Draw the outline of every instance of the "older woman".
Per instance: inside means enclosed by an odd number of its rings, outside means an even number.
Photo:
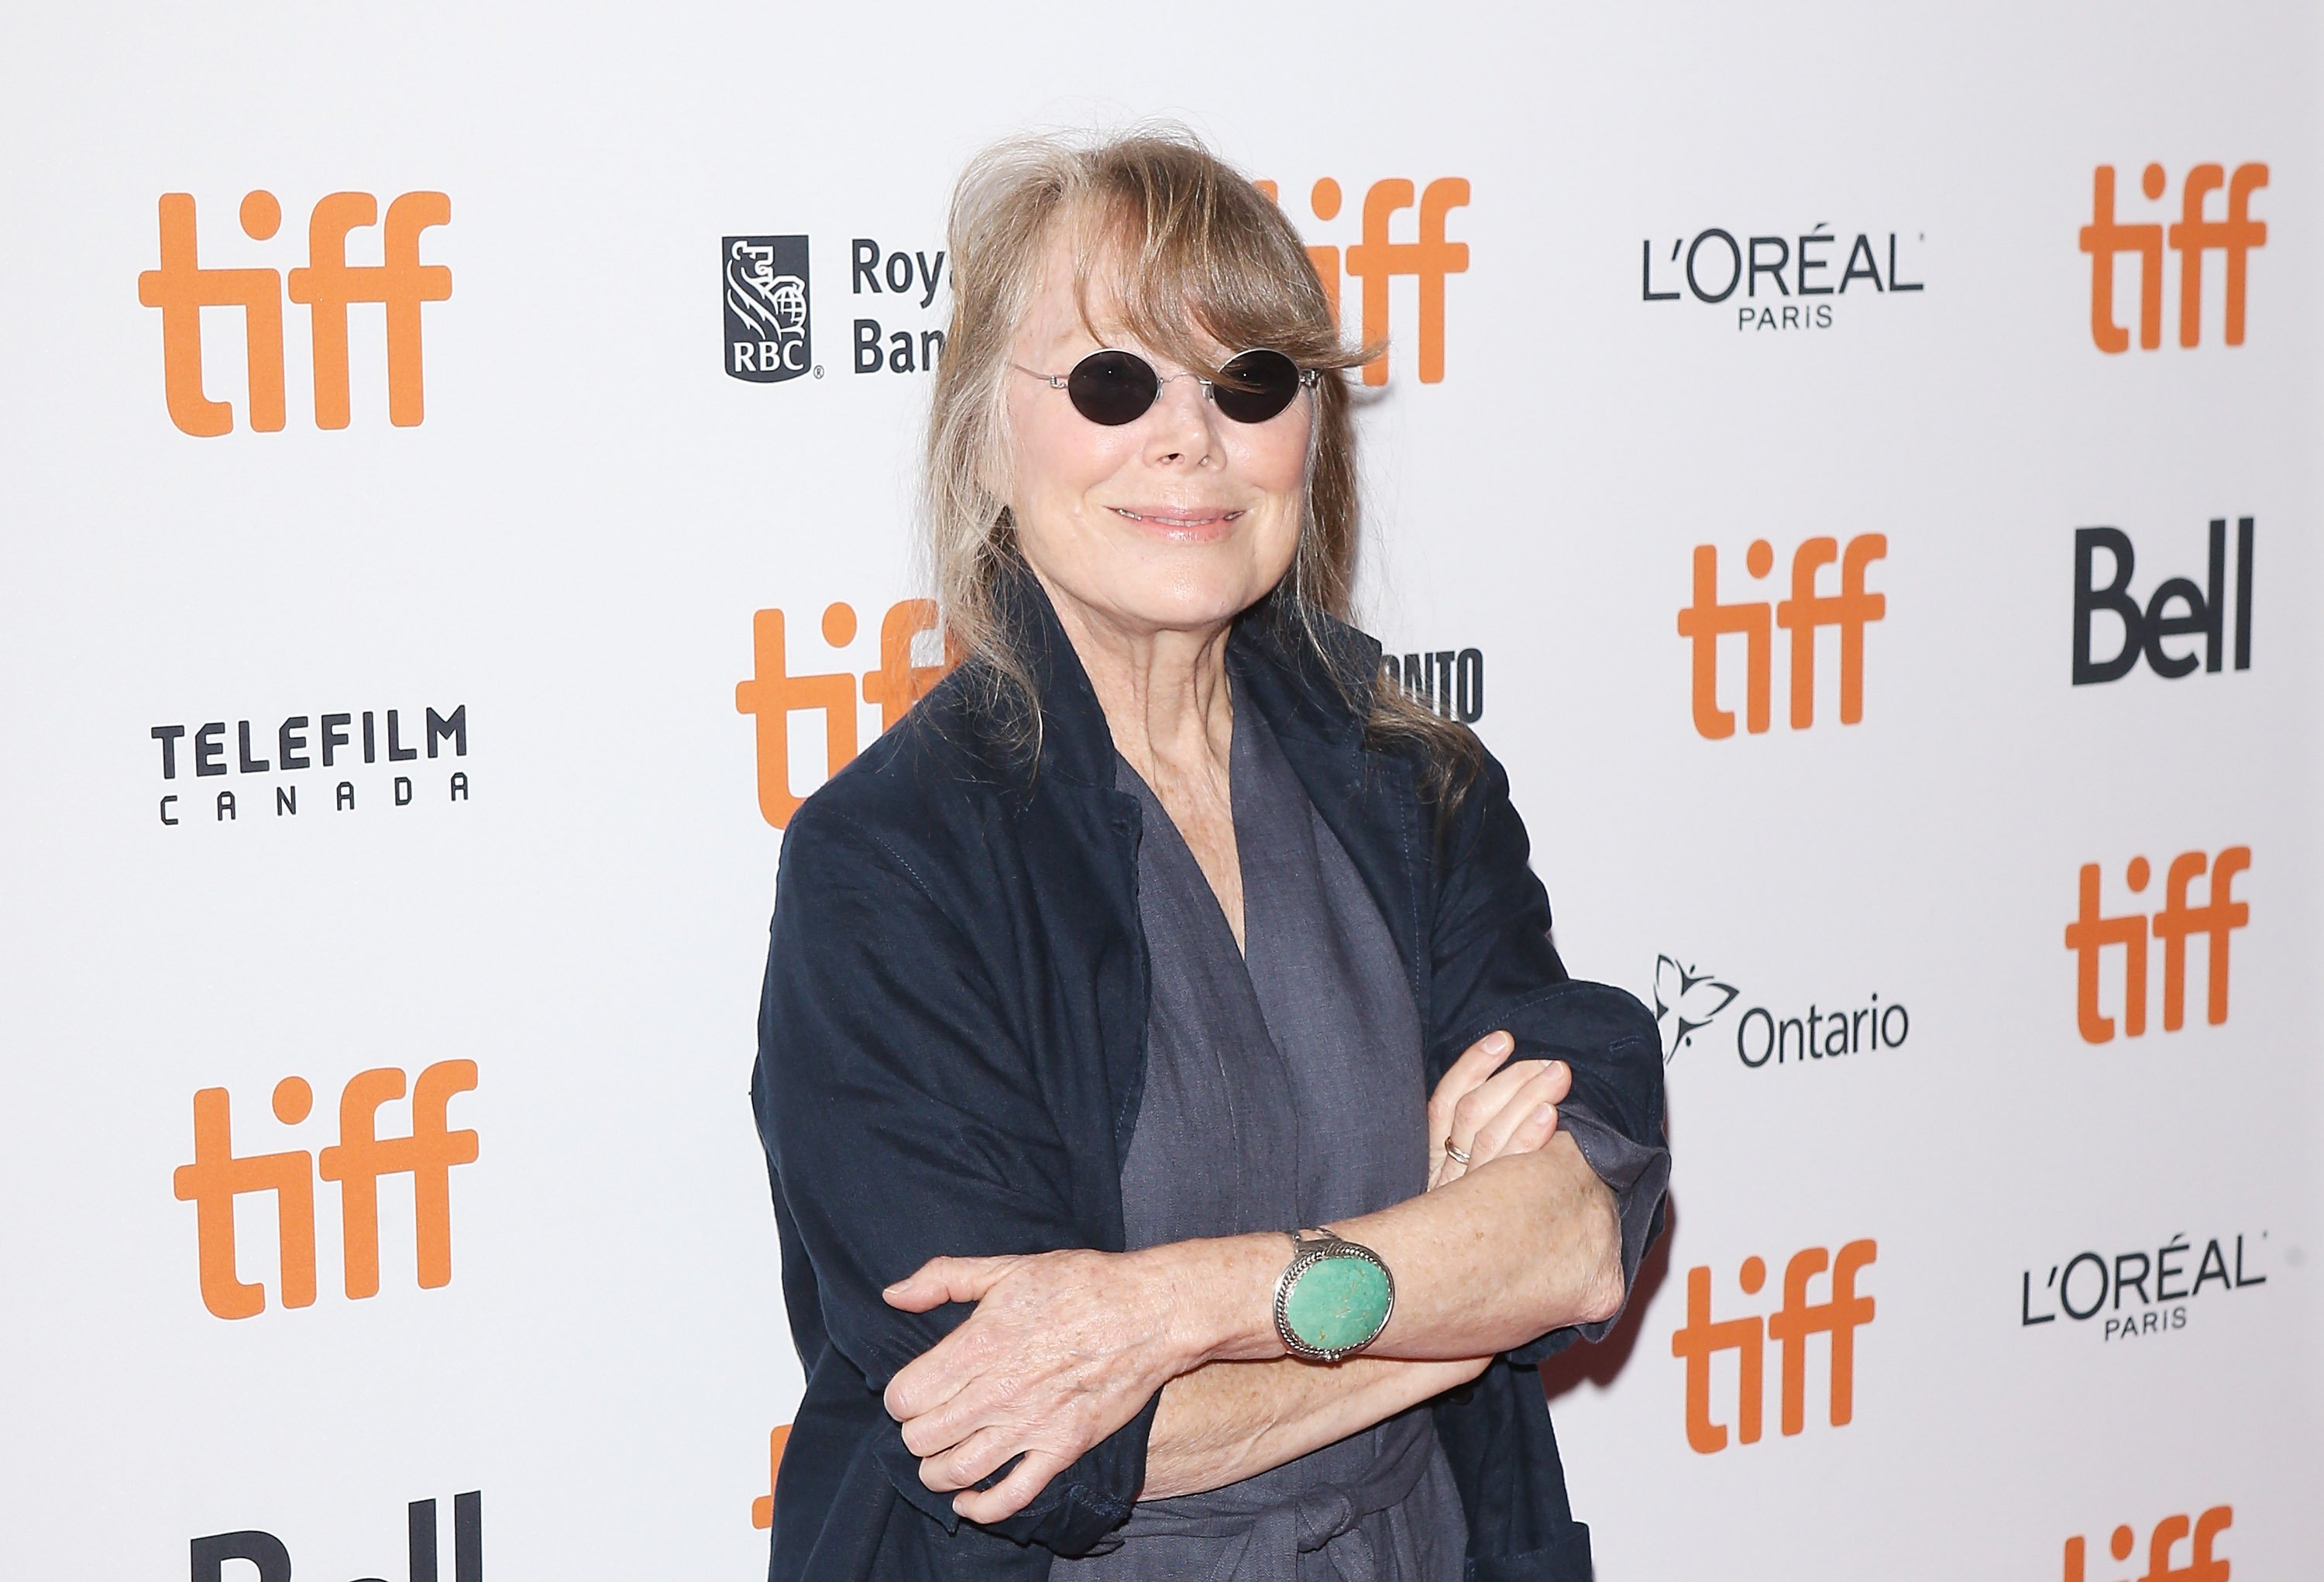
[[[774,1186],[788,1316],[807,1377],[775,1497],[774,1578],[1582,1578],[1588,1532],[1571,1515],[1536,1363],[1611,1321],[1656,1226],[1666,1172],[1657,1038],[1635,999],[1565,977],[1502,772],[1471,735],[1379,686],[1379,647],[1344,624],[1358,545],[1347,350],[1298,237],[1263,194],[1188,141],[1140,135],[1091,149],[1017,143],[980,159],[960,185],[950,229],[956,302],[927,447],[934,558],[956,671],[798,812],[784,843],[753,1093]]]

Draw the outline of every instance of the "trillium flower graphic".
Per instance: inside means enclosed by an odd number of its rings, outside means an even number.
[[[1707,1025],[1736,998],[1739,990],[1694,968],[1682,966],[1668,955],[1657,955],[1653,987],[1656,1024],[1665,1031],[1666,1064],[1691,1039],[1692,1032]]]

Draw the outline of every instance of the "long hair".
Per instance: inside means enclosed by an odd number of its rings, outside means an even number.
[[[1039,289],[1050,245],[1061,236],[1074,247],[1075,290],[1085,323],[1095,277],[1137,340],[1210,379],[1220,374],[1210,347],[1274,348],[1323,374],[1315,385],[1303,514],[1292,569],[1261,606],[1301,643],[1351,703],[1366,707],[1370,738],[1416,749],[1438,797],[1455,800],[1481,760],[1474,735],[1372,676],[1350,676],[1324,645],[1317,613],[1349,621],[1359,550],[1359,499],[1351,394],[1342,375],[1379,353],[1342,343],[1328,298],[1298,235],[1272,200],[1181,129],[1141,130],[1084,146],[1054,136],[1010,139],[974,157],[956,185],[947,226],[954,296],[952,321],[936,377],[925,454],[927,550],[949,652],[978,663],[988,711],[1037,751],[1040,716],[1031,672],[1002,610],[1001,589],[1021,560],[1006,498],[1010,461],[1007,412],[1012,343]]]

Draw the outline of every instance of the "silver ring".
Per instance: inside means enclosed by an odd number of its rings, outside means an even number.
[[[1457,1148],[1448,1135],[1443,1145],[1444,1152],[1449,1159],[1464,1168],[1470,1163],[1471,1155],[1468,1152]]]

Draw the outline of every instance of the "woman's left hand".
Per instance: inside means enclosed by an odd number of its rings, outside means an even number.
[[[1167,1382],[1204,1360],[1190,1337],[1176,1333],[1185,1271],[1171,1276],[1153,1255],[1074,1250],[1019,1256],[935,1258],[882,1294],[890,1306],[918,1313],[948,1302],[975,1302],[977,1309],[960,1327],[893,1376],[882,1398],[930,1489],[959,1492],[953,1509],[966,1521],[993,1522],[1021,1510],[1052,1478],[1130,1420]],[[991,1490],[972,1486],[1019,1455],[1023,1459]]]

